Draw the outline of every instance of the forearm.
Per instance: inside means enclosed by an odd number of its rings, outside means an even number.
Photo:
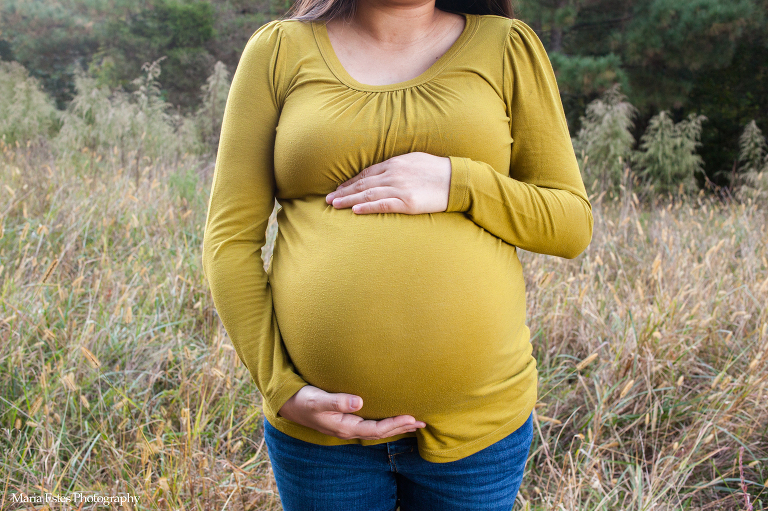
[[[447,212],[465,212],[470,219],[490,233],[508,243],[529,251],[567,258],[575,258],[589,245],[592,236],[593,220],[590,202],[580,194],[569,190],[543,187],[517,180],[499,173],[488,164],[467,158],[450,157],[452,171]]]
[[[266,404],[276,413],[285,402],[302,387],[307,384],[295,371],[282,341],[273,308],[271,288],[266,278],[260,254],[261,249],[251,242],[229,239],[219,242],[205,241],[203,253],[203,264],[217,312],[232,342],[238,356],[249,371]],[[206,240],[213,238],[213,234],[208,230]]]
[[[486,162],[451,155],[451,178],[447,211],[460,211],[485,230],[508,243],[529,251],[572,259],[582,253],[591,241],[593,226],[592,212],[573,148],[553,69],[543,45],[533,30],[521,20],[512,20],[502,60],[503,73],[502,94],[509,120],[511,145],[508,169],[495,168]]]
[[[261,258],[261,250],[266,242],[266,228],[275,203],[275,187],[273,163],[276,127],[279,119],[281,82],[274,69],[279,66],[280,28],[278,23],[268,23],[257,30],[247,44],[233,78],[225,108],[208,209],[203,246],[203,267],[218,314],[240,359],[248,369],[266,403],[275,413],[298,389],[307,384],[296,372],[282,340],[273,307],[272,292]]]

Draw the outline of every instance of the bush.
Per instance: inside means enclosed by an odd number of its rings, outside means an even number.
[[[768,152],[765,138],[754,119],[745,128],[739,140],[740,149],[739,160],[742,164],[740,168],[741,186],[738,192],[745,197],[768,197]]]
[[[640,169],[640,175],[644,178],[647,189],[652,192],[664,194],[677,191],[690,192],[694,190],[696,185],[695,174],[703,170],[703,160],[696,152],[700,139],[702,123],[707,117],[691,113],[686,120],[676,123],[671,118],[668,111],[662,111],[650,120],[647,130],[641,138],[640,152],[634,155]]]
[[[59,117],[53,101],[46,93],[42,91],[37,80],[29,75],[28,71],[21,65],[16,62],[8,62],[0,61],[0,137],[8,144],[26,141],[41,137],[47,138],[53,130],[57,128]]]
[[[217,61],[213,72],[207,79],[206,84],[201,87],[202,93],[202,103],[196,114],[197,124],[199,128],[201,140],[209,146],[213,152],[217,153],[224,111],[230,86],[229,73],[224,63]]]
[[[60,159],[76,160],[80,154],[113,154],[120,157],[120,164],[123,168],[134,167],[137,177],[142,173],[143,159],[149,159],[149,165],[157,161],[169,162],[180,158],[183,153],[200,153],[204,151],[193,119],[188,119],[172,111],[171,105],[163,100],[156,80],[160,73],[160,59],[151,64],[147,63],[141,69],[146,73],[132,81],[137,88],[131,95],[121,91],[110,91],[108,87],[99,85],[97,79],[81,70],[77,70],[75,80],[77,92],[63,116],[63,126],[54,141]]]
[[[630,130],[633,125],[633,118],[637,113],[637,109],[626,101],[626,97],[619,92],[619,85],[615,84],[605,92],[601,98],[590,103],[587,107],[585,116],[581,117],[581,128],[573,143],[579,159],[586,186],[592,189],[599,183],[601,191],[616,191],[620,186],[626,163],[630,160],[635,140]]]

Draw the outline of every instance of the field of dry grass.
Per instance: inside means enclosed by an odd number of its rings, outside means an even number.
[[[15,508],[8,500],[16,493],[124,492],[140,499],[133,509],[281,509],[262,438],[260,397],[217,320],[199,262],[212,159],[182,158],[172,166],[145,165],[139,178],[106,155],[83,154],[79,164],[59,168],[45,146],[0,146],[0,428],[0,509]],[[581,510],[768,509],[768,259],[767,208],[695,197],[643,205],[629,198],[594,198],[595,234],[590,248],[572,261],[522,252],[528,287],[529,323],[540,372],[540,401],[537,407],[534,444],[516,509]]]

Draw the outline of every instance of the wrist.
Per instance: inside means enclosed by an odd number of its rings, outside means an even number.
[[[449,156],[451,167],[448,202],[445,212],[466,212],[469,208],[469,166],[466,158],[461,157]]]
[[[298,391],[287,400],[277,412],[277,415],[281,417],[286,419],[293,420],[291,417],[293,416],[292,412],[295,406],[297,399]]]

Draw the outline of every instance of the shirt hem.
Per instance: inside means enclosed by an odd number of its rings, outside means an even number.
[[[537,399],[537,377],[533,376],[535,382],[525,392],[528,396],[523,406],[514,417],[490,433],[464,444],[444,450],[430,450],[419,448],[419,454],[424,460],[435,463],[442,463],[456,461],[474,454],[504,438],[522,426],[532,412]],[[360,439],[343,439],[331,436],[276,415],[269,405],[268,400],[262,399],[263,410],[265,419],[278,430],[287,435],[302,441],[320,445],[331,446],[356,444],[366,446],[390,442],[409,437],[418,437],[418,432],[405,433],[385,438],[372,440]]]
[[[515,417],[489,434],[457,447],[444,450],[435,450],[419,449],[419,453],[424,460],[436,463],[442,463],[454,461],[467,457],[480,451],[494,444],[512,433],[521,427],[527,420],[530,415],[533,411],[537,398],[536,386],[534,386],[531,395],[525,405],[518,413]]]

